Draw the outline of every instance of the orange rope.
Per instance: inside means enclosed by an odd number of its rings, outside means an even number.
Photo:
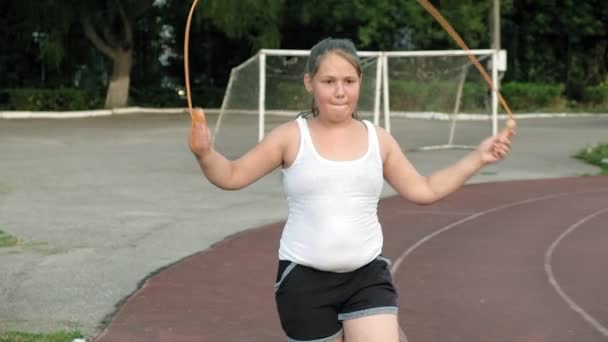
[[[475,66],[482,76],[490,89],[495,92],[502,106],[508,114],[507,128],[502,132],[508,134],[516,126],[512,111],[503,96],[495,87],[490,76],[479,62],[475,55],[471,53],[465,42],[435,7],[431,3],[426,0],[417,0],[419,4],[425,8],[439,23],[465,52],[467,52],[467,56]],[[199,0],[194,0],[189,13],[186,25],[184,41],[184,61],[185,79],[188,107],[191,117],[194,121],[195,117],[192,106],[192,100],[189,76],[189,35],[192,18],[194,11]]]
[[[490,89],[495,92],[501,104],[507,113],[509,118],[507,121],[507,128],[500,134],[509,135],[512,129],[516,126],[512,111],[504,98],[494,85],[491,78],[475,56],[470,50],[464,41],[449,23],[433,5],[426,0],[417,0],[419,4],[425,8],[439,23],[455,41],[467,54],[467,56],[475,66],[482,76]]]
[[[190,85],[189,72],[189,36],[191,23],[194,11],[197,5],[198,0],[194,0],[192,5],[188,16],[185,30],[184,43],[184,62],[185,78],[186,94],[188,103],[188,107],[190,115],[192,120],[195,121],[195,116],[193,111],[192,102],[192,98]]]

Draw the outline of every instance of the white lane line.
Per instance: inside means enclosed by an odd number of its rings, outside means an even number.
[[[405,334],[402,328],[401,327],[400,325],[399,328],[399,341],[402,342],[408,342],[407,336]]]
[[[394,261],[390,271],[393,276],[397,271],[403,261],[419,247],[430,240],[439,235],[464,223],[494,212],[516,206],[549,199],[556,198],[565,194],[556,194],[554,195],[549,195],[506,204],[501,206],[494,207],[487,210],[475,213],[441,228],[425,236],[407,249]]]
[[[399,214],[417,215],[420,214],[428,214],[438,216],[461,216],[470,215],[475,212],[471,211],[463,212],[450,211],[430,210],[429,210],[402,210],[404,211],[399,211]]]
[[[544,266],[549,282],[563,300],[567,303],[570,308],[578,314],[601,334],[606,337],[608,337],[608,329],[601,324],[569,297],[563,290],[558,283],[555,277],[551,267],[553,253],[561,241],[567,236],[586,222],[604,213],[608,212],[608,208],[605,208],[583,218],[571,226],[558,237],[550,246],[545,255],[545,264]]]
[[[608,189],[605,188],[591,191],[569,192],[543,196],[510,203],[492,208],[484,211],[478,212],[441,228],[434,232],[427,235],[406,250],[394,261],[390,270],[392,276],[394,277],[402,262],[419,247],[435,237],[461,224],[491,213],[517,206],[551,199],[571,195],[577,195],[595,193],[604,192],[608,191]],[[399,325],[400,342],[408,342],[407,336],[401,326]]]

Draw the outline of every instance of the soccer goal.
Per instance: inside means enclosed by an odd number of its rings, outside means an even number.
[[[491,90],[471,61],[466,52],[461,50],[433,51],[392,51],[383,53],[383,101],[384,127],[395,136],[409,136],[408,149],[420,149],[424,150],[439,149],[471,148],[479,143],[479,139],[497,132],[497,122],[498,100],[496,92]],[[492,49],[470,51],[488,71],[494,85],[498,84],[498,72],[505,70],[506,52]],[[457,134],[457,122],[467,122],[459,127],[459,134]]]
[[[312,103],[312,96],[306,92],[303,82],[306,62],[309,55],[309,50],[275,50],[263,49],[246,61],[232,69],[219,114],[214,129],[214,137],[222,136],[221,128],[224,121],[236,117],[240,117],[245,121],[249,121],[253,118],[257,118],[257,139],[261,140],[266,133],[273,127],[273,123],[280,120],[267,121],[268,116],[281,116],[293,119],[298,113],[310,110]],[[363,76],[358,108],[358,116],[372,119],[377,125],[380,121],[381,101],[381,52],[361,51],[359,53]]]
[[[428,149],[469,148],[477,144],[481,138],[497,131],[497,119],[498,103],[495,92],[491,91],[464,51],[460,50],[437,50],[433,51],[359,51],[363,76],[358,108],[358,116],[372,120],[377,125],[381,125],[398,138],[407,137],[406,149]],[[214,130],[217,146],[241,142],[248,146],[262,139],[267,132],[277,125],[294,118],[298,113],[310,110],[312,98],[306,91],[303,84],[306,62],[309,55],[309,50],[272,50],[264,49],[232,70]],[[471,51],[491,73],[493,83],[497,85],[498,71],[504,71],[505,52],[491,49]],[[240,126],[240,130],[221,129],[228,126]],[[254,125],[258,127],[257,132],[248,128]],[[465,121],[464,125],[459,125],[457,134],[457,123]]]

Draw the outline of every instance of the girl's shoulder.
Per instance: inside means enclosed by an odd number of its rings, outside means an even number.
[[[378,142],[383,160],[384,160],[386,156],[390,153],[395,150],[400,150],[399,144],[393,136],[387,130],[382,127],[378,126],[374,126],[376,133]]]
[[[288,144],[295,141],[298,141],[300,133],[299,126],[296,120],[291,120],[287,122],[282,124],[281,124],[273,129],[271,131],[268,135],[269,139],[271,136],[273,140],[282,144]]]

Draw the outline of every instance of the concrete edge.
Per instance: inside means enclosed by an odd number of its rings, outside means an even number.
[[[188,114],[188,108],[158,108],[136,107],[127,107],[123,108],[77,111],[0,111],[0,119],[64,119],[81,118],[96,117],[118,115],[143,114]],[[206,109],[206,112],[212,113],[219,112],[219,109]]]
[[[141,114],[188,114],[188,108],[162,108],[140,107],[124,107],[126,108],[107,109],[78,111],[0,111],[0,119],[62,119],[94,117],[118,115]],[[521,113],[513,115],[517,119],[554,118],[567,118],[598,117],[604,115],[608,115],[608,113]],[[400,112],[391,112],[391,117],[447,121],[453,119],[451,114],[435,112]],[[486,114],[460,113],[457,120],[463,120],[486,121],[491,120],[491,116]],[[268,111],[267,115],[292,116],[298,112],[284,111]],[[219,114],[220,108],[209,108],[204,111],[210,114]],[[257,115],[257,111],[238,111],[251,115]],[[509,117],[505,114],[499,114],[498,119],[506,119]]]

